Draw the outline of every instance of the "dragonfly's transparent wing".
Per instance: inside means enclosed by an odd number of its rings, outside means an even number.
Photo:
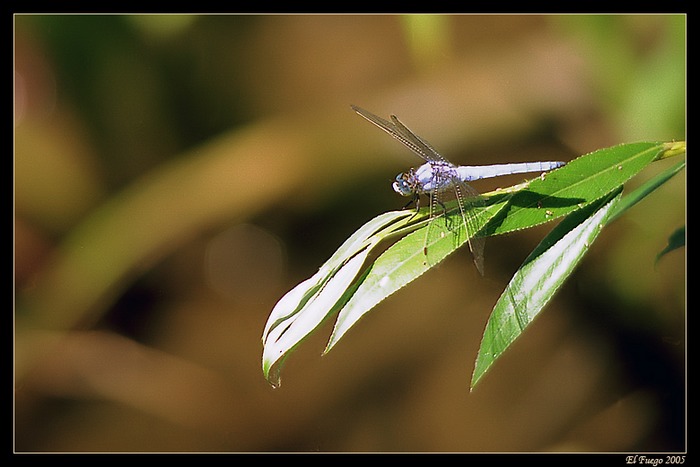
[[[403,135],[405,139],[409,141],[421,150],[421,153],[424,154],[424,158],[429,161],[441,161],[450,164],[452,164],[440,154],[426,141],[414,133],[399,120],[395,115],[391,115],[392,122],[393,122],[396,129]]]
[[[477,217],[478,208],[484,202],[477,191],[467,183],[460,179],[455,167],[451,164],[442,164],[438,162],[433,165],[433,179],[432,184],[433,188],[430,193],[430,216],[432,220],[426,231],[426,245],[423,252],[428,257],[427,244],[433,230],[438,227],[438,223],[444,222],[444,228],[443,232],[447,231],[456,236],[464,232],[468,237],[468,241],[475,264],[480,274],[484,275],[484,256],[485,238],[475,237],[478,227]],[[462,225],[450,225],[445,211],[447,203],[455,199],[459,214],[458,218]]]
[[[427,162],[430,162],[438,160],[448,162],[431,145],[416,135],[400,122],[396,116],[392,115],[392,122],[388,121],[362,108],[352,105],[352,109],[357,113],[402,143]]]
[[[468,184],[457,177],[455,172],[454,184],[455,196],[457,198],[461,217],[467,232],[469,245],[477,269],[482,276],[484,275],[484,258],[485,238],[475,236],[478,230],[478,224],[477,219],[478,207],[484,204],[483,200],[475,189]]]

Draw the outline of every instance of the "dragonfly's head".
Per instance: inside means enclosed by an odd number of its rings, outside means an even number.
[[[401,173],[396,176],[395,180],[392,185],[393,189],[398,193],[403,196],[413,196],[415,193],[415,177],[412,172],[407,173]]]

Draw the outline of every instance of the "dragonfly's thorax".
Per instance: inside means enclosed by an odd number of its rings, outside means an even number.
[[[458,175],[455,169],[455,166],[448,162],[442,161],[432,161],[432,162],[424,164],[417,168],[414,173],[415,181],[415,191],[421,194],[428,194],[436,192],[442,192],[453,188],[457,182]]]
[[[397,175],[395,182],[393,182],[393,187],[396,192],[404,196],[414,196],[417,194],[429,194],[434,191],[441,192],[446,190],[454,186],[454,180],[457,176],[457,172],[452,164],[439,161],[435,161],[421,165],[416,169],[411,169],[407,172]]]

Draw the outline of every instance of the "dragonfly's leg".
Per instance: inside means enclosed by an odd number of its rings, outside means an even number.
[[[420,198],[418,194],[417,194],[401,209],[405,209],[408,208],[411,204],[415,204],[415,211],[414,213],[409,220],[410,221],[416,216],[418,215],[420,208]]]
[[[419,208],[419,199],[416,197],[415,197],[411,199],[402,207],[402,210],[404,210],[408,208],[410,205],[415,203],[417,211]]]
[[[439,199],[435,200],[442,209],[445,219],[445,224],[448,230],[452,231],[454,229],[448,224],[450,223],[450,219],[448,215],[447,214],[447,208],[445,204]]]

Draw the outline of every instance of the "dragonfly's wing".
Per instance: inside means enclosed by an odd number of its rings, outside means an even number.
[[[484,275],[484,257],[485,239],[482,237],[476,237],[475,235],[479,229],[477,220],[478,207],[484,204],[483,198],[480,197],[477,191],[468,184],[457,177],[455,171],[455,195],[459,202],[460,211],[461,217],[466,227],[469,237],[468,241],[475,265],[482,276]]]
[[[440,154],[426,141],[414,133],[399,120],[395,115],[391,115],[392,122],[393,122],[396,129],[403,135],[405,139],[412,142],[415,146],[419,148],[425,159],[429,161],[440,161],[453,165]]]
[[[460,178],[454,166],[435,163],[433,187],[430,194],[430,218],[440,217],[440,209],[444,210],[445,204],[449,199],[455,199],[459,210],[459,218],[467,235],[474,262],[480,274],[484,275],[484,254],[485,238],[474,236],[479,228],[477,216],[479,208],[484,202],[475,189]],[[455,234],[461,230],[453,227]],[[439,187],[449,187],[440,191]]]
[[[439,154],[431,145],[421,138],[416,135],[398,120],[397,116],[391,115],[392,122],[388,121],[372,113],[352,104],[352,109],[357,113],[402,143],[427,162],[440,161],[448,162],[444,157]]]

